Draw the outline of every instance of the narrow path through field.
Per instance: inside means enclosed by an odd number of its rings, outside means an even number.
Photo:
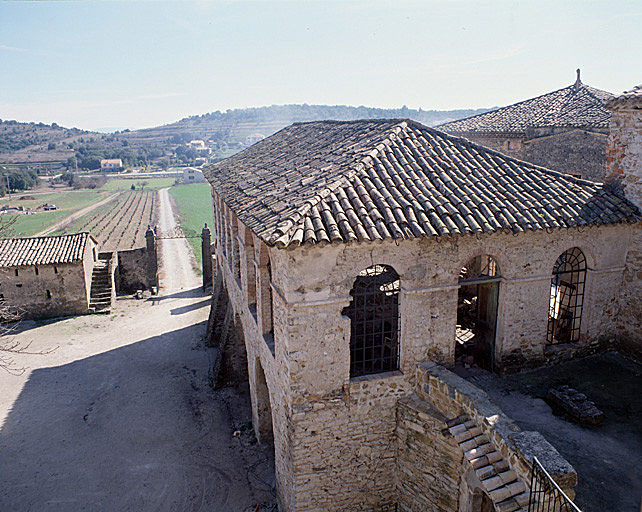
[[[160,242],[162,286],[159,296],[140,301],[129,298],[119,298],[110,315],[91,315],[44,323],[26,322],[15,341],[32,341],[30,353],[59,347],[47,355],[18,354],[18,364],[31,368],[19,377],[0,372],[0,511],[65,512],[69,511],[144,512],[233,512],[256,511],[256,504],[272,500],[273,460],[269,448],[253,444],[247,425],[251,418],[248,395],[231,390],[211,391],[208,380],[208,354],[203,344],[211,296],[202,291],[192,267],[190,250],[185,239],[173,239]],[[167,189],[161,192],[160,228],[170,231],[176,226]],[[231,435],[239,428],[242,436]]]
[[[49,234],[57,230],[65,227],[75,220],[90,212],[104,204],[114,199],[121,193],[117,192],[102,200],[87,207],[77,211],[66,217],[62,220],[33,236],[44,236]]]

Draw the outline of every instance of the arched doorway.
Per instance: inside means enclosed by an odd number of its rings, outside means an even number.
[[[455,353],[455,362],[466,365],[475,365],[488,370],[493,370],[495,366],[494,356],[500,277],[499,267],[494,259],[488,255],[482,255],[471,259],[460,271],[458,299]]]

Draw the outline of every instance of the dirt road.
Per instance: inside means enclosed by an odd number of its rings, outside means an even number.
[[[33,342],[31,352],[59,347],[48,355],[19,355],[18,363],[31,368],[19,378],[0,371],[0,511],[201,511],[234,512],[254,510],[258,503],[272,501],[273,465],[269,449],[251,443],[247,397],[232,390],[213,392],[208,383],[208,355],[203,343],[210,298],[198,288],[199,278],[193,272],[185,239],[161,241],[161,295],[148,300],[119,299],[110,316],[93,315],[42,323],[26,322],[17,339]],[[161,225],[171,229],[173,222],[167,190],[161,193]]]
[[[46,229],[33,236],[44,236],[49,234],[61,228],[65,227],[75,220],[92,211],[102,205],[112,200],[121,193],[119,192],[113,194],[99,202],[95,203],[76,212],[66,217],[62,220],[58,222]]]
[[[201,281],[193,270],[194,258],[190,248],[184,239],[177,238],[175,239],[168,238],[160,240],[162,262],[160,274],[161,285],[167,290],[190,289],[198,287]],[[167,188],[159,190],[159,222],[158,229],[161,235],[177,234],[177,224]]]

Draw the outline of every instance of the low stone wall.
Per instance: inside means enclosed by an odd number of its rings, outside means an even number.
[[[155,251],[151,253],[145,247],[123,251],[118,251],[118,263],[116,285],[118,294],[128,294],[133,293],[140,289],[150,289],[154,286],[158,286],[157,265]]]
[[[577,483],[577,475],[574,469],[540,433],[535,431],[524,431],[503,412],[488,396],[485,392],[436,363],[428,362],[417,365],[417,376],[418,396],[429,402],[445,417],[451,418],[464,414],[470,417],[488,437],[516,473],[526,482],[530,481],[532,460],[535,455],[546,470],[571,499],[575,495],[574,488]]]

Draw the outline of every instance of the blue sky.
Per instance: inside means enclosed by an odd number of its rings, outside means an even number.
[[[191,115],[230,108],[288,103],[311,103],[447,109],[503,105],[569,85],[574,81],[576,68],[581,66],[584,83],[618,93],[642,81],[642,2],[542,1],[415,1],[365,2],[304,0],[271,2],[0,2],[0,118],[43,122],[103,130],[155,126]]]

